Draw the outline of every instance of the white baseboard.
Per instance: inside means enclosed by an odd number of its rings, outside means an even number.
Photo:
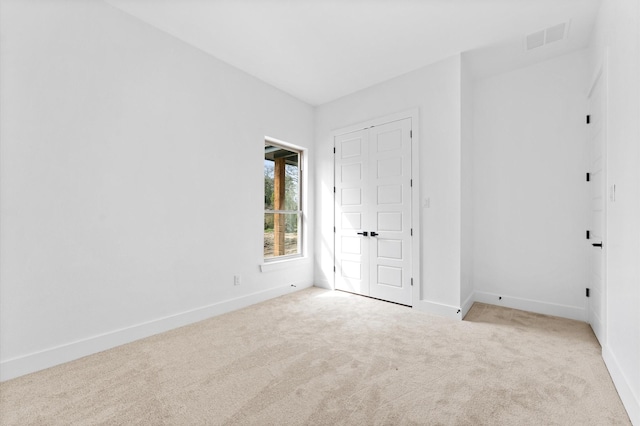
[[[475,301],[475,292],[472,292],[469,296],[463,303],[461,307],[461,318],[464,319],[470,309]]]
[[[475,291],[474,301],[478,302],[500,306],[548,315],[556,316],[571,319],[582,321],[586,321],[586,311],[584,307],[580,307],[556,304],[534,300],[520,298],[500,295],[491,293]]]
[[[421,300],[413,304],[413,308],[423,312],[448,318],[452,319],[461,320],[462,318],[462,314],[461,309],[455,306],[438,303],[425,300]]]
[[[617,359],[607,346],[603,346],[602,351],[602,356],[619,395],[630,419],[633,425],[640,425],[640,396],[635,395],[627,379],[619,365]]]
[[[242,308],[296,291],[311,287],[313,283],[294,283],[295,287],[290,284],[224,301],[139,324],[73,342],[0,362],[0,381],[4,381],[51,367],[125,344],[134,341]]]

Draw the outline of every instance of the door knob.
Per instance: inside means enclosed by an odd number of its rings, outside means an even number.
[[[359,235],[368,236],[368,232],[366,231],[362,232],[358,232],[357,234]]]
[[[378,232],[373,231],[369,234],[373,237],[374,237],[380,234],[376,233]]]
[[[597,247],[603,248],[602,247],[602,242],[598,243],[592,243],[592,246]]]

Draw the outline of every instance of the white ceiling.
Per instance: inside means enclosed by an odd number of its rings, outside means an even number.
[[[319,105],[462,52],[469,52],[469,65],[478,77],[541,61],[586,46],[600,0],[189,0],[106,0],[112,5],[310,104]],[[527,53],[522,46],[526,34],[566,21],[571,21],[568,39],[551,44]]]

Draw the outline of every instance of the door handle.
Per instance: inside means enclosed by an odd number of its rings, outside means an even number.
[[[602,247],[602,242],[598,243],[592,243],[592,246],[597,247],[603,248]]]
[[[361,235],[362,235],[366,237],[367,235],[368,237],[368,232],[366,231],[362,232],[359,232],[356,234]]]
[[[374,237],[380,234],[376,233],[378,232],[373,231],[369,234],[373,237]]]

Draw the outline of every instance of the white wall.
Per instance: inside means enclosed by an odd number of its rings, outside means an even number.
[[[3,1],[1,27],[1,218],[0,355],[3,379],[22,374],[289,291],[312,284],[313,264],[310,260],[262,274],[263,140],[265,134],[313,150],[313,108],[99,1],[51,1]],[[308,256],[313,257],[312,233],[308,234]],[[233,287],[233,274],[242,275],[242,285]]]
[[[474,132],[473,125],[473,78],[466,54],[461,54],[461,61],[461,182],[461,269],[460,292],[460,305],[462,309],[462,316],[464,317],[473,304],[474,299],[474,257],[473,244],[474,234],[473,229],[474,207],[473,190],[474,168],[473,145]]]
[[[602,3],[592,41],[590,75],[594,75],[606,57],[608,114],[607,127],[607,179],[609,186],[616,185],[615,203],[609,198],[607,205],[607,234],[605,239],[607,258],[606,309],[606,340],[603,346],[603,356],[622,399],[633,423],[640,424],[640,308],[640,214],[640,80],[640,6],[637,0],[602,1]]]
[[[420,110],[419,136],[420,188],[422,204],[428,199],[431,207],[421,207],[421,241],[422,249],[420,286],[421,300],[413,303],[415,307],[455,317],[460,306],[460,270],[461,218],[460,213],[461,193],[460,56],[459,55],[318,107],[316,113],[316,185],[317,206],[316,251],[316,285],[330,286],[333,282],[333,157],[331,131],[358,123],[415,108]]]
[[[585,235],[588,202],[585,181],[584,143],[586,136],[586,93],[588,85],[586,50],[574,53],[514,71],[474,81],[473,197],[474,213],[473,231],[474,283],[476,300],[543,313],[585,320],[585,288],[588,281]]]

